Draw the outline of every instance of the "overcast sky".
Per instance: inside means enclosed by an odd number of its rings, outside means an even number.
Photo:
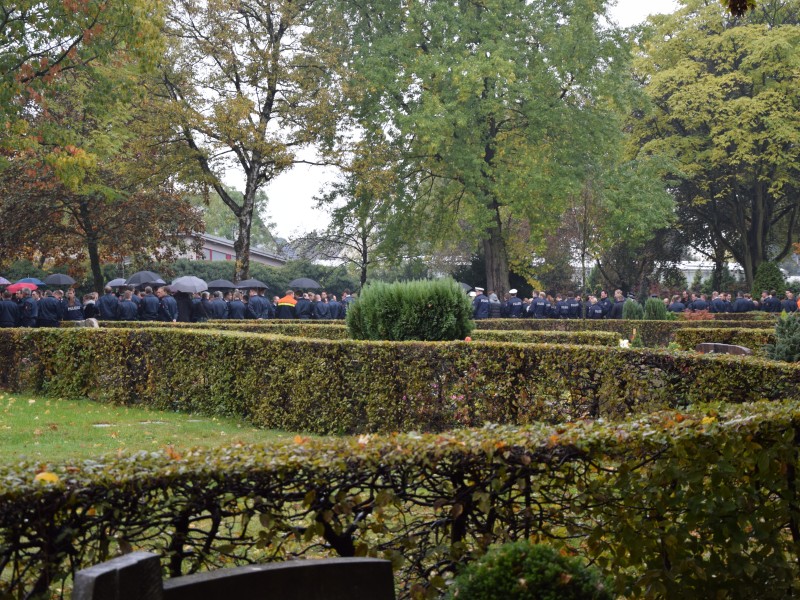
[[[303,165],[299,165],[274,180],[266,189],[269,198],[268,209],[268,217],[274,224],[273,233],[280,237],[289,238],[326,225],[328,221],[325,212],[315,208],[313,197],[318,194],[320,187],[334,176],[333,170]],[[611,15],[620,25],[626,27],[642,22],[649,14],[673,12],[677,7],[677,0],[618,0],[616,6],[611,9]],[[241,179],[231,174],[226,180],[228,184],[241,186]]]

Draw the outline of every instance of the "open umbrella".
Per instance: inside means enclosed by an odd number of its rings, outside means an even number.
[[[23,278],[17,281],[16,283],[27,283],[34,284],[37,286],[45,286],[46,284],[42,281],[37,278],[33,277],[29,277],[27,278]],[[32,288],[35,289],[37,288]]]
[[[197,293],[208,290],[208,286],[204,280],[194,276],[184,276],[174,279],[170,287],[174,291],[192,293]]]
[[[207,283],[208,289],[234,289],[238,286],[227,280],[223,279],[218,279]]]
[[[10,281],[1,276],[0,277],[0,285],[7,285],[11,283]]]
[[[321,285],[312,279],[303,277],[295,279],[289,282],[289,287],[293,288],[308,289],[318,289],[322,287]]]
[[[77,282],[71,277],[65,274],[55,273],[57,274],[52,274],[45,278],[44,282],[49,286],[71,286]]]
[[[237,287],[244,289],[246,288],[261,289],[267,289],[268,286],[262,282],[256,279],[248,279],[239,282]]]
[[[125,283],[128,285],[162,284],[167,283],[156,273],[148,271],[142,271],[133,274]]]
[[[463,282],[459,282],[459,286],[461,287],[464,292],[468,292],[472,290],[474,288],[471,285]]]
[[[14,293],[22,289],[26,288],[31,290],[35,290],[39,287],[36,284],[27,282],[18,282],[10,285],[6,288],[8,292]]]
[[[106,283],[107,288],[108,287],[120,287],[126,285],[126,279],[124,278],[116,278]]]

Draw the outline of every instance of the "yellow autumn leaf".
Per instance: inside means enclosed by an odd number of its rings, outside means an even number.
[[[45,471],[37,474],[34,479],[36,481],[48,483],[58,483],[60,480],[58,476],[54,473]]]

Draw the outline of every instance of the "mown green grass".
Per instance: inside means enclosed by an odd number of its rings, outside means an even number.
[[[213,447],[238,443],[265,442],[295,435],[287,432],[258,429],[247,423],[233,419],[198,416],[188,414],[164,412],[139,408],[107,405],[84,399],[50,398],[24,394],[13,394],[0,391],[0,463],[10,463],[25,460],[56,462],[68,459],[85,459],[113,453],[171,448],[178,453],[193,447]]]

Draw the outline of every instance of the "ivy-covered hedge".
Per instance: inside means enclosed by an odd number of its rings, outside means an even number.
[[[645,345],[651,347],[666,346],[674,340],[675,332],[686,328],[708,327],[709,321],[693,321],[671,320],[664,321],[593,319],[491,319],[476,321],[477,330],[528,330],[551,331],[612,331],[623,337],[630,339],[635,328]],[[766,326],[763,320],[751,321],[741,320],[731,321],[714,319],[713,324],[714,328],[751,328],[762,329]]]
[[[718,343],[738,345],[749,348],[757,355],[764,356],[764,346],[771,343],[775,344],[775,329],[762,329],[714,328],[715,321],[708,321],[709,328],[685,329],[675,331],[675,340],[681,349],[692,350],[700,343]]]
[[[101,400],[125,404],[145,403],[157,408],[242,416],[263,427],[320,433],[352,433],[398,431],[438,431],[487,423],[524,424],[539,421],[560,422],[586,417],[620,418],[633,413],[716,400],[739,402],[762,399],[800,398],[800,366],[757,359],[650,350],[588,346],[478,342],[390,342],[334,341],[234,332],[144,328],[136,329],[0,329],[0,384],[15,389],[41,390],[56,395],[85,395]]]
[[[218,567],[312,555],[379,556],[393,560],[400,598],[437,597],[460,564],[482,555],[490,543],[522,539],[544,540],[591,560],[611,581],[616,593],[628,598],[791,598],[800,595],[800,480],[797,476],[800,410],[795,402],[732,406],[719,413],[711,409],[651,414],[627,423],[602,424],[585,421],[560,426],[497,427],[433,435],[397,435],[317,441],[304,438],[271,446],[237,446],[208,451],[146,453],[57,466],[26,464],[0,466],[0,560],[6,568],[0,581],[0,596],[18,598],[59,589],[73,571],[135,548],[156,552],[172,576]]]

